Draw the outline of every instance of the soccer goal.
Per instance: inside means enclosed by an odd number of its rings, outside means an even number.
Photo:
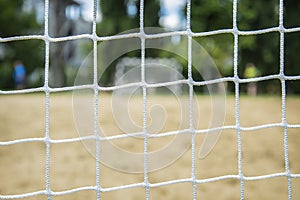
[[[152,83],[177,81],[183,78],[182,74],[183,68],[178,62],[177,60],[173,59],[165,59],[145,58],[145,70],[146,68],[145,78],[148,83]],[[118,62],[116,66],[116,71],[114,81],[114,85],[123,85],[132,82],[139,82],[140,80],[138,75],[141,73],[140,67],[141,61],[139,58],[125,57]],[[182,91],[181,85],[175,85],[171,88],[176,94],[180,94]],[[161,70],[161,66],[172,66],[171,70]],[[151,88],[148,92],[152,93],[159,88]],[[137,69],[137,73],[129,73],[130,71],[132,72]]]

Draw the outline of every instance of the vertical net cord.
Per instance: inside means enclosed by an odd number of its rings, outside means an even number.
[[[240,120],[239,91],[239,86],[238,65],[238,36],[237,15],[237,0],[233,0],[233,25],[234,45],[234,58],[233,62],[234,68],[234,74],[235,82],[234,80],[235,86],[235,111],[236,123],[237,143],[238,151],[238,173],[240,181],[240,199],[243,200],[244,198],[244,178],[242,170],[242,140],[240,124]]]
[[[193,87],[192,66],[192,41],[191,20],[191,1],[187,0],[187,23],[186,27],[188,35],[188,73],[189,93],[189,124],[191,132],[191,160],[192,158],[191,169],[192,182],[193,190],[193,199],[196,200],[197,198],[197,193],[196,172],[196,161],[195,132],[193,124]]]
[[[144,173],[144,174],[145,196],[146,200],[150,200],[150,189],[148,177],[148,143],[147,122],[147,90],[145,76],[145,43],[144,22],[144,0],[140,0],[140,29],[141,49],[141,81],[143,85],[142,91],[143,95],[143,125],[144,145]]]
[[[93,11],[93,23],[92,27],[93,41],[93,76],[94,96],[94,125],[95,145],[95,155],[96,179],[96,192],[97,200],[101,200],[101,194],[100,175],[100,137],[98,131],[99,130],[98,123],[98,114],[99,116],[98,109],[98,104],[99,94],[98,86],[97,57],[97,40],[96,25],[98,4],[98,0],[94,0]]]
[[[46,191],[48,200],[51,200],[50,176],[50,135],[49,131],[50,125],[49,126],[50,120],[50,110],[49,112],[50,106],[50,100],[49,79],[49,54],[50,50],[49,33],[49,0],[45,0],[45,13],[44,17],[45,23],[44,35],[45,39],[45,75],[44,86],[46,99],[45,106],[45,134],[46,152],[45,169],[45,173]]]
[[[288,130],[286,118],[286,86],[285,82],[284,65],[284,14],[284,9],[283,0],[279,0],[279,20],[280,40],[280,77],[282,92],[282,122],[284,129],[284,147],[285,163],[285,167],[288,185],[288,199],[291,200],[292,198],[292,182],[290,170],[289,165],[289,161],[288,140]]]

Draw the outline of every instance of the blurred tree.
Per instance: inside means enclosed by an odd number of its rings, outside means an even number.
[[[124,0],[122,1],[106,1],[102,1],[100,6],[101,10],[102,18],[101,22],[97,26],[98,30],[97,31],[98,35],[103,36],[119,34],[119,33],[130,30],[130,29],[139,28],[140,14],[140,0]],[[159,16],[160,4],[159,0],[155,0],[151,1],[144,1],[144,27],[159,27]]]
[[[15,1],[7,0],[1,0],[0,3],[1,10],[0,19],[0,37],[4,37],[15,36],[23,34],[27,34],[31,32],[33,28],[35,30],[40,28],[40,24],[38,24],[36,20],[36,16],[34,12],[26,12],[23,8],[24,0],[13,0]]]
[[[244,36],[240,38],[239,49],[239,61],[239,73],[241,77],[244,72],[247,63],[253,62],[260,70],[262,75],[277,74],[279,73],[279,33],[269,33],[267,34],[258,35],[250,36]],[[249,0],[245,0],[240,2],[239,8],[238,26],[240,30],[256,30],[266,28],[275,27],[279,25],[278,18],[279,8],[277,0],[259,1],[254,2]]]
[[[33,71],[37,67],[43,67],[44,54],[43,49],[42,42],[37,40],[32,40],[28,41],[22,41],[14,42],[0,43],[0,49],[1,53],[0,58],[0,88],[12,88],[13,86],[12,74],[13,68],[13,64],[14,60],[22,60],[26,67],[28,74]],[[41,28],[41,24],[36,21],[36,16],[34,12],[24,11],[23,7],[24,3],[24,0],[1,0],[0,3],[1,12],[0,15],[0,36],[2,38],[20,35],[32,34],[32,32],[39,32]]]
[[[76,32],[74,19],[70,16],[67,16],[67,9],[73,6],[77,8],[80,14],[81,5],[77,1],[71,0],[63,0],[65,1],[57,0],[51,0],[50,7],[50,31],[51,36],[56,37],[61,37],[75,35],[79,33]],[[51,51],[50,51],[52,59],[51,60],[51,75],[52,77],[50,83],[50,87],[61,87],[66,85],[66,80],[67,78],[65,72],[67,64],[73,58],[74,60],[74,53],[75,47],[71,46],[68,51],[69,57],[68,55],[68,59],[63,51],[66,44],[62,42],[51,43]]]
[[[97,34],[100,36],[105,36],[119,34],[125,31],[126,32],[131,30],[139,28],[140,14],[139,9],[140,5],[140,1],[136,0],[127,0],[123,1],[102,1],[100,6],[101,10],[102,18],[101,22],[97,25]],[[159,0],[155,0],[151,1],[144,1],[144,27],[159,27],[159,16],[160,4]],[[115,71],[115,65],[117,60],[106,69],[100,80],[100,85],[109,85],[113,80],[113,75]],[[140,51],[135,51],[125,55],[135,56],[140,57]],[[118,43],[114,47],[112,42],[109,48],[112,51],[119,48]],[[108,56],[102,55],[104,59]],[[103,54],[107,53],[111,52],[103,52]],[[147,54],[148,57],[152,55]]]
[[[300,39],[300,32],[296,32],[292,33],[285,33],[285,74],[288,75],[300,75],[299,62],[300,64],[300,57],[297,52],[300,52],[300,46],[298,42]],[[300,2],[296,0],[285,0],[284,3],[285,8],[284,17],[284,26],[287,28],[299,27],[300,25],[300,19],[299,15],[300,7]],[[288,81],[287,84],[288,88],[288,92],[300,94],[300,81]]]
[[[223,29],[228,29],[232,28],[232,1],[216,0],[202,0],[198,1],[192,1],[191,23],[191,27],[193,32],[200,32],[216,30]],[[233,51],[233,39],[232,35],[228,34],[222,34],[218,35],[194,38],[196,40],[205,48],[212,57],[222,75],[225,76],[232,76],[232,63]]]

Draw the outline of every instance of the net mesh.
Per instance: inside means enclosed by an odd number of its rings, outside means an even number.
[[[283,4],[283,0],[279,0],[279,26],[260,30],[240,31],[237,25],[237,4],[238,0],[233,0],[233,19],[232,28],[205,32],[198,32],[196,33],[191,30],[191,0],[187,0],[186,30],[153,35],[144,33],[144,1],[140,0],[140,32],[131,34],[101,37],[97,36],[96,31],[96,22],[98,6],[98,0],[94,0],[93,19],[92,34],[86,34],[64,37],[55,38],[49,36],[49,0],[45,0],[44,31],[44,35],[29,35],[4,38],[0,38],[0,42],[4,42],[19,41],[37,39],[45,42],[45,75],[44,86],[36,88],[32,88],[20,90],[0,91],[1,95],[19,94],[39,92],[44,92],[46,101],[45,108],[45,135],[41,138],[27,138],[14,140],[10,141],[0,142],[0,147],[10,145],[21,143],[36,142],[41,142],[46,144],[45,178],[45,190],[22,194],[0,195],[0,199],[7,199],[22,198],[39,195],[47,195],[48,199],[52,199],[52,196],[57,196],[64,195],[86,190],[92,190],[97,192],[97,199],[100,199],[102,192],[121,190],[138,187],[145,187],[145,198],[150,200],[150,188],[188,182],[193,184],[193,199],[197,199],[197,184],[213,182],[228,179],[235,179],[240,181],[240,198],[244,200],[244,185],[245,181],[266,179],[277,177],[287,177],[288,199],[292,199],[292,178],[300,178],[300,174],[294,174],[290,172],[289,158],[288,128],[300,128],[300,124],[288,124],[286,118],[286,81],[295,80],[300,80],[300,75],[296,76],[289,76],[285,75],[284,66],[284,59],[285,47],[284,43],[285,33],[296,32],[300,32],[300,27],[292,28],[285,28],[283,23],[284,17]],[[144,147],[144,182],[114,187],[104,188],[100,187],[100,141],[101,139],[98,133],[98,92],[108,90],[108,88],[99,86],[97,79],[97,42],[130,37],[139,37],[141,41],[141,83],[143,86],[143,125]],[[146,128],[147,124],[146,110],[147,98],[147,84],[145,80],[145,42],[147,38],[156,38],[170,36],[175,35],[184,35],[188,37],[188,79],[184,81],[174,81],[175,84],[184,82],[189,85],[189,116],[190,126],[188,130],[181,130],[182,132],[189,131],[192,135],[192,151],[191,178],[179,179],[164,182],[154,183],[149,183],[148,172],[148,137]],[[51,144],[76,142],[84,140],[95,140],[96,146],[96,157],[95,161],[96,175],[95,185],[91,186],[81,187],[58,192],[51,189],[50,180],[50,159],[51,155],[50,148]],[[73,138],[69,139],[51,139],[49,133],[50,119],[50,94],[63,91],[71,91],[86,88],[94,90],[94,136]],[[94,68],[93,84],[56,88],[49,87],[49,47],[51,43],[74,40],[80,39],[89,39],[93,41],[93,70]],[[285,171],[277,173],[267,174],[260,176],[244,176],[243,172],[242,157],[242,145],[241,132],[269,128],[271,127],[282,127],[284,132],[284,137]],[[229,130],[236,130],[237,138],[238,174],[220,176],[204,179],[196,179],[196,157],[195,138],[196,134],[201,134],[218,130]],[[193,126],[193,87],[196,86],[229,81],[233,82],[235,86],[235,125],[231,125],[202,130],[195,130]],[[234,35],[234,52],[233,56],[234,76],[199,82],[194,81],[192,77],[192,50],[191,46],[193,37],[202,37],[229,33]],[[244,127],[240,126],[240,84],[268,80],[272,80],[277,78],[281,83],[281,123],[266,124],[258,126]],[[279,32],[280,36],[280,73],[271,75],[245,79],[238,78],[238,58],[239,36],[244,35],[253,35],[269,33],[272,32]],[[154,136],[157,137],[162,137],[174,134],[178,134],[178,132],[169,132]],[[109,139],[129,137],[129,135],[123,136],[108,137]],[[117,89],[123,86],[116,86],[109,89],[110,90]]]

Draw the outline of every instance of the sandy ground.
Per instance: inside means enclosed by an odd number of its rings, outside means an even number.
[[[2,195],[26,193],[45,189],[45,144],[40,142],[30,142],[4,146],[0,146],[0,194]],[[25,94],[27,95],[0,96],[0,141],[6,141],[24,138],[39,137],[44,137],[45,131],[45,98],[43,94]],[[95,185],[95,160],[80,141],[71,143],[51,144],[50,185],[52,191],[62,191],[79,187]],[[265,129],[242,132],[243,158],[243,172],[245,176],[256,176],[277,173],[285,171],[283,129],[278,126]],[[237,158],[237,138],[235,130],[227,130],[222,132],[218,142],[212,152],[204,160],[196,159],[196,179],[202,179],[231,174],[238,175]],[[281,97],[240,97],[240,124],[246,127],[260,125],[268,123],[277,123],[281,121]],[[51,94],[50,101],[50,138],[55,139],[62,139],[78,137],[73,117],[71,94]],[[287,199],[287,180],[284,176],[276,178],[245,182],[245,199]],[[219,181],[197,185],[197,195],[199,199],[240,199],[240,184],[238,180],[228,179]],[[172,164],[160,170],[149,173],[149,182],[154,183],[191,177],[191,147],[182,156]],[[119,172],[101,164],[100,171],[100,184],[104,188],[143,182],[143,174],[135,174]],[[192,199],[193,192],[191,183],[182,183],[150,188],[151,199]],[[149,98],[149,104],[161,104],[169,116],[161,131],[171,131],[178,126],[180,118],[177,104],[167,96]],[[113,116],[109,106],[110,96],[106,95],[100,97],[99,120],[101,130],[108,135],[122,133],[114,121]],[[289,162],[292,173],[300,173],[300,129],[289,129]],[[115,199],[132,200],[145,199],[145,189],[141,187],[102,193],[100,199]],[[210,97],[200,95],[197,99],[200,111],[200,125],[196,128],[207,128],[211,114]],[[287,97],[287,122],[291,124],[300,124],[299,112],[300,108],[300,97]],[[113,143],[126,151],[137,152],[143,151],[143,139],[133,137],[119,141]],[[61,196],[52,196],[53,200],[70,199],[96,199],[96,192],[88,190]],[[235,104],[234,97],[228,96],[226,103],[226,112],[225,125],[235,125]],[[132,103],[132,119],[141,125],[141,101],[137,100]],[[149,139],[149,151],[164,147],[173,137],[163,139]],[[292,179],[293,199],[300,199],[300,179]],[[197,154],[204,137],[203,135],[196,135],[196,142]],[[26,198],[27,199],[48,199],[42,195]]]

